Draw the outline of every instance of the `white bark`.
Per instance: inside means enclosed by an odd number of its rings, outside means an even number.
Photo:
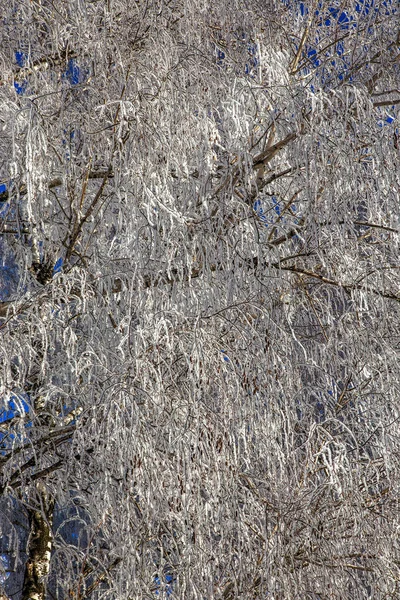
[[[49,572],[52,544],[52,527],[54,504],[54,498],[49,496],[44,486],[39,484],[37,487],[37,492],[38,496],[36,500],[40,503],[37,508],[28,510],[28,517],[30,528],[27,547],[27,559],[25,567],[24,582],[22,592],[22,600],[43,600],[46,596],[46,585]]]

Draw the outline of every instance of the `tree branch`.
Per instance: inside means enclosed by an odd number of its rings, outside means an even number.
[[[111,170],[100,169],[90,171],[88,176],[87,176],[89,180],[100,179],[107,177],[107,179],[113,178],[114,174]],[[51,190],[57,187],[61,187],[64,183],[63,178],[57,177],[48,182],[47,188]],[[0,203],[7,202],[12,193],[12,192],[7,189],[0,193]],[[27,194],[27,189],[26,184],[22,183],[19,188],[19,195],[23,196]]]
[[[271,266],[273,266],[282,270],[304,275],[318,280],[326,284],[336,287],[342,288],[348,292],[357,290],[369,292],[380,297],[398,301],[400,301],[400,295],[389,292],[382,291],[372,287],[359,284],[348,284],[336,281],[314,272],[294,265],[290,266],[278,266],[278,262]]]

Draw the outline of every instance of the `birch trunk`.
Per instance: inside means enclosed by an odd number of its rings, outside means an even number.
[[[28,558],[26,563],[22,595],[22,600],[44,600],[46,595],[46,584],[49,571],[52,543],[52,526],[54,503],[53,498],[48,496],[43,484],[39,484],[37,489],[41,507],[37,509],[28,509],[30,530],[27,547],[27,552]]]

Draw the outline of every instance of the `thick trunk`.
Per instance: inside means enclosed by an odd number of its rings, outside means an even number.
[[[54,500],[49,497],[43,486],[38,486],[38,495],[41,501],[41,508],[36,510],[29,508],[29,514],[30,532],[27,547],[27,552],[28,556],[25,571],[22,595],[22,600],[44,600],[46,595],[46,590],[47,578],[49,571],[52,542],[52,524],[54,504]]]

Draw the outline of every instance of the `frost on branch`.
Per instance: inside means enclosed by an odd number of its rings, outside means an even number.
[[[0,293],[0,488],[4,509],[0,517],[4,593],[13,598],[185,598],[347,598],[351,599],[396,597],[399,574],[398,519],[398,347],[399,291],[398,16],[394,2],[320,5],[291,2],[205,3],[195,2],[33,2],[23,1],[4,8],[1,25],[0,245],[2,262]]]

